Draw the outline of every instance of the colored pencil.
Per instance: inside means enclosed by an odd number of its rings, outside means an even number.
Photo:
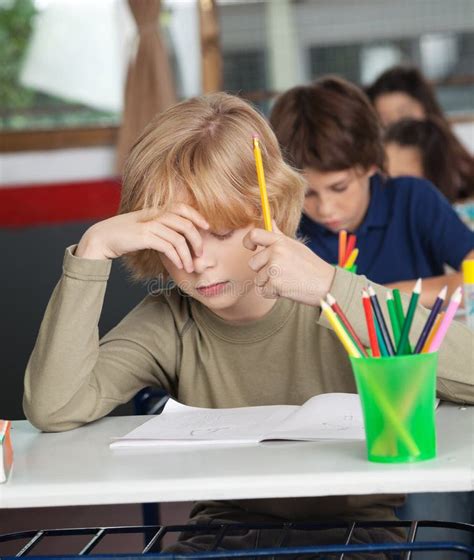
[[[398,320],[399,325],[401,330],[401,328],[405,319],[401,297],[399,289],[394,289],[392,292],[394,301],[394,305]]]
[[[462,299],[462,291],[460,286],[455,291],[451,297],[449,305],[437,331],[429,348],[429,352],[435,352],[439,349],[449,327],[460,304]]]
[[[400,291],[399,289],[393,289],[393,296],[395,309],[397,316],[400,330],[400,332],[402,328],[405,320],[405,318],[402,301]],[[407,354],[411,354],[412,352],[411,346],[408,340],[406,344]],[[399,338],[396,342],[398,352]]]
[[[357,237],[353,234],[350,234],[347,239],[347,243],[346,250],[343,263],[343,266],[346,266],[346,264],[351,254],[355,247]]]
[[[389,355],[388,351],[380,330],[379,324],[375,316],[375,314],[373,314],[376,333],[379,346],[381,355],[383,357],[388,357]],[[370,300],[370,295],[369,297],[369,302]]]
[[[407,353],[407,344],[409,341],[409,335],[412,324],[418,301],[420,296],[422,284],[421,278],[419,278],[416,283],[411,296],[407,314],[404,321],[401,331],[400,339],[397,350],[397,355],[401,355]]]
[[[337,316],[328,304],[323,300],[320,301],[322,310],[326,315],[336,334],[342,343],[348,353],[352,357],[361,357],[361,354],[357,347],[348,334]]]
[[[365,316],[372,355],[372,357],[379,357],[381,356],[376,333],[371,304],[368,294],[364,289],[362,292],[362,299]]]
[[[346,252],[347,232],[344,230],[340,230],[339,233],[338,255],[338,263],[339,267],[343,267],[344,265],[345,256]]]
[[[400,325],[398,320],[398,316],[396,312],[395,305],[392,292],[388,290],[386,297],[386,302],[392,328],[394,347],[397,348],[400,336]]]
[[[272,224],[271,213],[269,204],[264,172],[262,156],[260,148],[259,139],[257,135],[254,135],[253,140],[253,149],[256,166],[257,177],[260,191],[265,230],[272,232]]]
[[[395,351],[388,329],[385,321],[383,315],[377,296],[372,286],[368,286],[368,291],[375,316],[379,326],[381,336],[383,340],[389,356],[395,355]]]
[[[368,355],[362,343],[353,328],[349,321],[335,299],[329,292],[326,297],[327,302],[332,309],[337,315],[354,341],[359,350],[363,356],[368,357]]]
[[[423,353],[428,353],[430,349],[430,347],[435,335],[438,330],[445,313],[443,312],[442,312],[436,317],[435,322],[423,347],[422,352]]]
[[[446,297],[447,291],[447,286],[445,286],[439,293],[437,297],[426,322],[423,328],[419,338],[414,349],[413,353],[417,354],[421,352],[433,326],[438,315],[444,303]]]
[[[354,249],[353,249],[349,257],[343,266],[348,269],[352,267],[354,264],[357,258],[359,251],[359,250],[360,249],[356,248]]]

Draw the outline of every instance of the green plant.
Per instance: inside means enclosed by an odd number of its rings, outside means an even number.
[[[33,90],[23,87],[18,80],[23,58],[25,54],[32,28],[33,19],[36,11],[32,0],[0,0],[0,107],[2,111],[25,108],[31,106],[34,102],[35,94]]]

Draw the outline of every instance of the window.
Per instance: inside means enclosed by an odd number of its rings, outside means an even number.
[[[61,32],[60,25],[68,26],[67,19],[60,23],[59,18],[64,9],[60,9],[36,28],[36,37],[33,31],[35,21],[41,23],[42,9],[48,4],[47,0],[0,0],[0,130],[7,131],[42,130],[56,128],[116,127],[120,120],[120,111],[107,108],[105,102],[103,109],[96,103],[89,103],[82,101],[80,92],[74,93],[73,87],[70,88],[70,96],[50,93],[46,93],[45,83],[48,77],[48,70],[40,56],[47,57],[46,45],[43,53],[40,53],[46,34]],[[73,67],[80,62],[72,57],[63,64]],[[33,84],[41,78],[39,72],[43,72],[44,81],[36,88]],[[59,90],[68,93],[68,88],[65,83]],[[38,71],[34,67],[39,62],[43,63]],[[63,77],[58,75],[55,82],[60,83]],[[58,86],[54,82],[51,87],[53,89]],[[68,3],[68,8],[72,8],[73,4]]]
[[[474,20],[472,16],[472,0],[458,0],[448,3],[437,0],[359,0],[355,2],[348,0],[310,0],[288,1],[291,17],[285,17],[283,7],[280,19],[272,9],[273,21],[270,16],[270,1],[220,0],[220,13],[222,35],[221,39],[227,71],[225,86],[247,93],[258,89],[267,91],[268,98],[276,88],[272,81],[275,77],[268,71],[272,48],[277,55],[285,38],[291,37],[287,44],[291,52],[290,63],[280,65],[277,82],[287,83],[287,87],[310,81],[324,74],[335,73],[364,86],[371,82],[383,71],[394,64],[407,63],[417,65],[427,77],[435,83],[441,104],[449,114],[474,115]],[[272,35],[268,28],[270,21],[279,28],[278,44],[272,43]],[[280,6],[287,3],[281,0]]]

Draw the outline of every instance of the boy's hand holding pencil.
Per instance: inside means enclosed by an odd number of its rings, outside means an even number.
[[[253,136],[253,149],[256,167],[256,175],[260,191],[264,229],[257,228],[250,231],[243,240],[244,246],[253,252],[259,247],[263,247],[249,262],[250,268],[257,273],[255,280],[256,285],[262,295],[267,298],[273,298],[284,297],[302,303],[310,305],[318,305],[319,301],[327,294],[334,278],[335,271],[332,266],[317,256],[303,244],[284,235],[272,219],[266,186],[265,175],[259,139],[257,135]]]
[[[325,297],[331,286],[335,273],[334,267],[319,257],[303,244],[284,235],[273,221],[273,231],[256,228],[250,231],[244,238],[244,246],[251,251],[261,248],[249,261],[250,268],[256,272],[255,282],[261,294],[267,298],[283,297],[302,303],[310,305],[318,305],[321,299]]]

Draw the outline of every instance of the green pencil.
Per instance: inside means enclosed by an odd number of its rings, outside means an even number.
[[[403,325],[405,319],[402,302],[401,299],[400,290],[398,289],[393,289],[392,293],[393,295],[394,304],[395,310],[397,317],[399,326]]]
[[[392,293],[391,291],[388,291],[386,297],[386,301],[391,323],[393,335],[393,339],[396,350],[398,347],[400,336],[400,326],[398,318]]]
[[[421,278],[419,278],[416,283],[412,293],[406,317],[402,328],[399,342],[397,350],[397,355],[406,354],[411,352],[407,347],[407,342],[409,345],[409,333],[411,328],[417,305],[420,296],[422,283]]]
[[[392,294],[393,292],[394,305],[396,314],[398,321],[399,329],[401,330],[405,320],[405,314],[404,316],[403,306],[399,289],[393,289]],[[411,346],[408,339],[407,341],[407,353],[411,354],[412,352]],[[396,342],[398,348],[399,338]]]

